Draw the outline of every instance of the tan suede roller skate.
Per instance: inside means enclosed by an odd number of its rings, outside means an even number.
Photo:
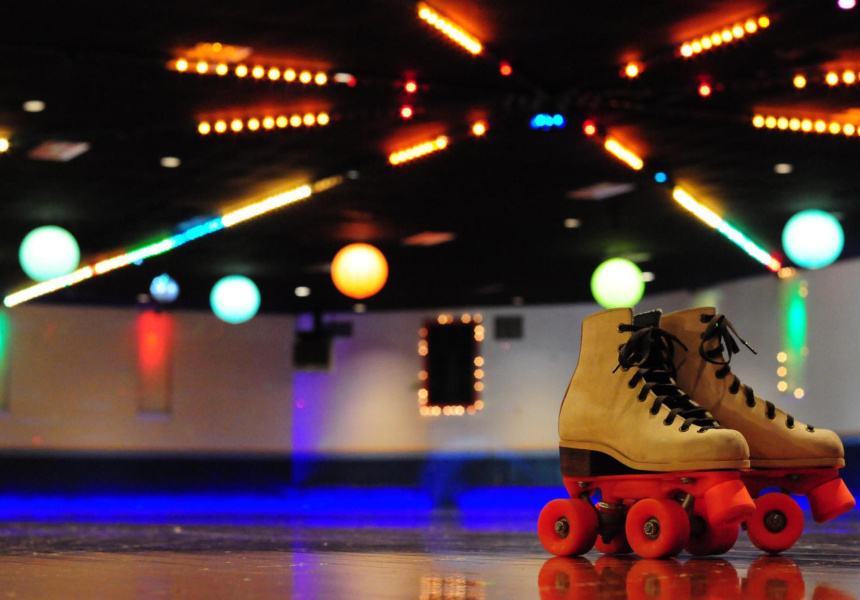
[[[751,471],[742,472],[742,479],[756,501],[757,512],[745,524],[750,539],[757,547],[768,552],[780,552],[793,546],[803,530],[804,518],[800,507],[788,494],[807,495],[815,522],[825,522],[855,507],[854,498],[838,475],[838,469],[844,466],[844,450],[840,439],[834,432],[805,425],[756,395],[732,373],[729,364],[739,347],[732,334],[748,347],[725,316],[708,307],[691,309],[663,315],[660,320],[661,327],[679,339],[688,349],[679,348],[674,357],[677,383],[699,404],[708,410],[724,426],[742,433],[750,446]],[[762,490],[774,486],[785,492],[761,494]]]
[[[594,545],[604,553],[634,552],[648,558],[673,556],[685,548],[696,554],[721,553],[730,549],[738,537],[738,524],[752,515],[755,507],[740,478],[739,469],[749,468],[749,447],[740,433],[723,428],[677,386],[665,365],[671,365],[676,339],[658,327],[659,312],[647,313],[633,319],[630,309],[613,309],[594,314],[583,321],[579,361],[561,406],[559,421],[560,452],[563,481],[572,499],[553,500],[544,507],[538,521],[539,536],[546,551],[558,555],[584,554]],[[599,490],[602,497],[595,508],[591,498]]]

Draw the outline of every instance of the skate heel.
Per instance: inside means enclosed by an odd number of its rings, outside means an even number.
[[[812,488],[807,494],[813,518],[817,523],[822,523],[830,520],[854,508],[856,501],[841,478],[837,478]]]
[[[651,472],[637,470],[627,466],[608,455],[599,451],[559,447],[562,477],[585,478],[618,475],[644,474]]]

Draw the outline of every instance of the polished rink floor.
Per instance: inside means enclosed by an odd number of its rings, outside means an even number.
[[[684,554],[673,560],[644,560],[591,553],[582,558],[552,558],[542,550],[533,528],[537,512],[423,511],[407,512],[387,511],[354,513],[347,506],[315,515],[169,514],[89,514],[75,522],[56,514],[45,520],[7,521],[0,524],[0,598],[52,599],[57,598],[288,598],[457,600],[510,599],[741,598],[840,600],[860,598],[860,513],[855,511],[825,525],[810,524],[797,546],[780,557],[763,556],[742,534],[734,549],[720,558],[696,559]]]

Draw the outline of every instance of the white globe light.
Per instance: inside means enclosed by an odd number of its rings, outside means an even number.
[[[596,301],[606,308],[632,307],[642,298],[644,291],[644,285],[643,274],[637,265],[629,260],[621,258],[615,258],[602,262],[594,272],[591,281],[591,290]]]
[[[33,230],[25,236],[19,249],[19,260],[22,268],[29,277],[37,281],[45,281],[73,272],[80,262],[80,250],[75,238],[66,230],[57,226],[43,226]]]
[[[242,276],[235,275],[225,277],[218,281],[212,289],[210,296],[210,303],[213,311],[218,318],[228,323],[237,324],[251,319],[259,309],[260,301],[260,294],[256,285],[249,279]]]
[[[176,281],[172,279],[169,275],[165,273],[158,276],[153,279],[149,288],[150,294],[156,301],[163,304],[167,304],[175,301],[179,294],[179,287]]]
[[[841,225],[831,214],[818,210],[804,210],[793,216],[787,223],[783,231],[782,240],[784,249],[789,258],[796,264],[802,267],[810,269],[817,269],[828,265],[835,261],[842,252],[844,244],[844,235]]]

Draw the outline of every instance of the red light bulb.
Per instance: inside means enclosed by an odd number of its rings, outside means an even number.
[[[596,124],[590,120],[586,120],[583,124],[583,132],[588,136],[592,136],[596,134],[597,130]]]
[[[711,86],[707,83],[701,83],[698,89],[700,96],[707,97],[711,95],[712,91]]]
[[[512,73],[512,68],[510,64],[506,61],[502,61],[500,64],[500,71],[501,75],[506,76],[510,76]]]
[[[413,111],[412,107],[406,105],[401,108],[400,113],[400,114],[403,119],[410,119],[413,115]]]
[[[411,94],[416,92],[418,88],[417,83],[411,80],[406,82],[404,88],[406,92]]]

